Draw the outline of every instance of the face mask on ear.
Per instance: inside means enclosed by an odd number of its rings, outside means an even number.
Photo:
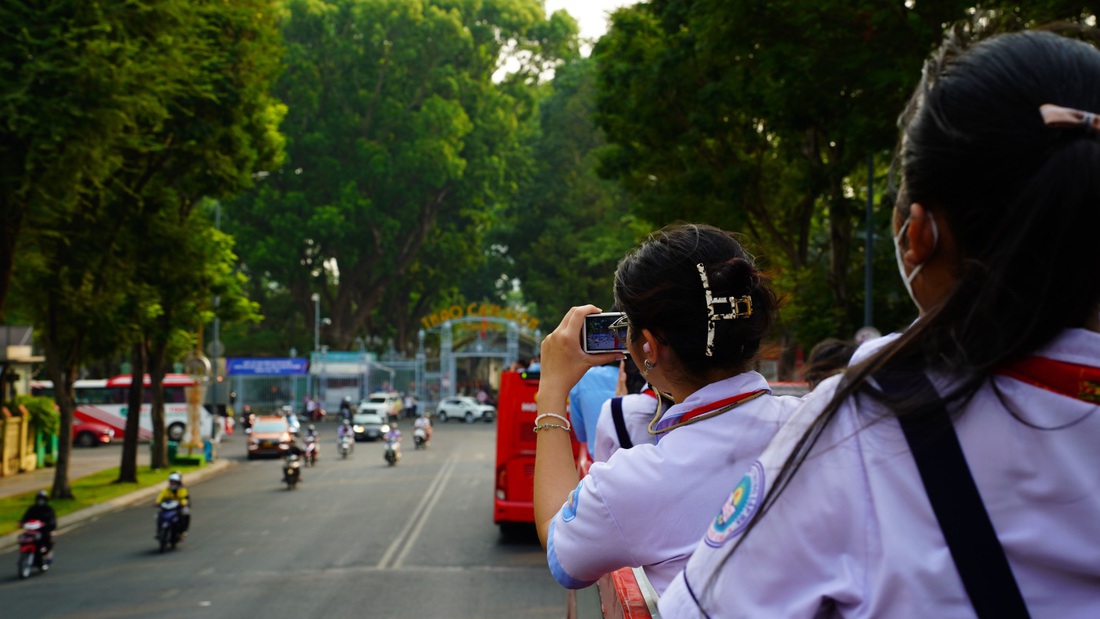
[[[910,225],[911,219],[911,214],[905,221],[894,238],[895,252],[898,269],[904,285],[910,297],[915,305],[922,311],[924,309],[917,300],[912,289],[912,282],[924,266],[924,263],[919,264],[907,275],[905,271],[905,266],[900,241]],[[931,222],[934,242],[933,245],[933,252],[938,246],[938,229],[934,217],[928,215]]]

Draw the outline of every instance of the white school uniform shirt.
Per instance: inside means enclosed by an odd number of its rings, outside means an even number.
[[[656,412],[658,401],[655,396],[643,394],[628,394],[621,397],[624,426],[634,446],[655,443],[657,436],[649,434],[648,427]],[[611,400],[607,400],[602,406],[596,427],[595,451],[592,455],[594,461],[606,462],[610,456],[621,448],[611,411]]]
[[[827,403],[840,379],[834,376],[813,393],[740,483],[739,501],[727,500],[685,568],[658,602],[663,618],[700,617],[905,617],[967,618],[975,616],[896,418],[867,425],[875,416],[868,398],[844,405],[781,496],[731,555],[741,531],[805,427]],[[962,449],[1032,618],[1100,618],[1100,406],[999,375],[993,380],[1009,411],[988,384],[980,389],[954,424]],[[1035,355],[1100,368],[1100,334],[1075,328],[1064,332]],[[1043,429],[1036,429],[1014,418],[1013,414]]]
[[[547,541],[547,554],[550,570],[558,582],[569,589],[590,586],[604,574],[623,567],[644,567],[650,581],[659,593],[682,568],[730,486],[759,455],[798,404],[797,398],[764,395],[714,417],[678,427],[659,437],[658,442],[615,452],[606,463],[596,462],[552,520]],[[739,394],[768,389],[767,381],[756,372],[748,372],[704,387],[664,413],[661,421],[675,421],[689,411]]]

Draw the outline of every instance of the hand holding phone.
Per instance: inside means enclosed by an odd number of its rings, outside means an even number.
[[[625,352],[627,347],[626,315],[618,311],[585,315],[582,333],[582,349],[589,354],[596,354],[614,352]]]

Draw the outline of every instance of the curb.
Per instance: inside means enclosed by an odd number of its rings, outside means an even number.
[[[150,500],[158,494],[163,487],[163,484],[155,484],[89,507],[67,514],[58,518],[57,531],[97,517],[141,502]],[[187,475],[186,484],[190,487],[207,479],[221,473],[238,463],[234,461],[221,459]],[[17,531],[0,537],[0,553],[8,549],[17,545],[21,531]],[[55,539],[59,536],[55,533]]]

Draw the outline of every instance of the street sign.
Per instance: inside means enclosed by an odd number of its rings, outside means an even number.
[[[308,360],[304,358],[227,358],[226,363],[227,374],[234,375],[293,375],[306,374],[308,370]]]

